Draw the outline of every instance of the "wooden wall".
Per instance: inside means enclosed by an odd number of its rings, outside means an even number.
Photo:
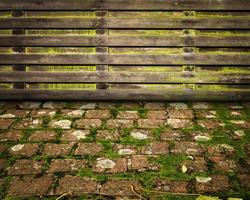
[[[60,100],[137,100],[206,101],[242,101],[250,100],[250,0],[244,0],[21,0],[0,0],[0,99],[28,100]]]

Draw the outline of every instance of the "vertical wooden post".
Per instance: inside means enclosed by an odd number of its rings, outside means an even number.
[[[21,53],[25,53],[25,47],[17,47],[13,46],[12,48],[12,52],[16,54]],[[26,71],[26,66],[24,65],[13,65],[12,68],[13,71]],[[21,17],[25,16],[25,12],[23,11],[12,11],[12,17]],[[25,34],[25,30],[23,29],[13,29],[12,31],[12,35],[23,35]],[[13,86],[14,89],[24,89],[26,88],[26,84],[24,83],[14,83]]]
[[[195,47],[184,47],[183,49],[183,53],[186,54],[195,54],[197,52],[197,48]],[[183,67],[183,72],[195,72],[196,70],[196,66],[194,65],[186,65],[184,66]],[[184,29],[183,32],[184,36],[195,36],[196,34],[196,30],[192,29]],[[183,13],[184,17],[191,18],[195,17],[196,15],[196,11],[183,11]],[[194,90],[196,88],[196,84],[184,84],[184,88]],[[187,39],[189,39],[188,37]]]
[[[109,48],[107,47],[96,47],[96,53],[104,54],[108,54],[109,52]],[[108,71],[109,66],[104,64],[102,65],[96,65],[96,71]],[[96,29],[96,35],[107,35],[109,34],[109,30],[107,29]],[[101,11],[96,11],[96,16],[99,17],[107,17],[108,15],[108,11],[100,10]],[[106,83],[97,83],[97,89],[106,89],[108,88],[108,84]]]

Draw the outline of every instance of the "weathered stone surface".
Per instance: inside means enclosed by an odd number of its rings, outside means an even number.
[[[205,118],[208,119],[213,119],[218,118],[217,112],[213,110],[201,110],[197,111],[195,115],[197,119],[198,118],[201,119]]]
[[[55,194],[60,195],[70,192],[74,195],[78,195],[97,192],[97,182],[93,180],[79,177],[75,176],[69,176],[67,175],[59,180],[59,184],[57,188],[56,189]]]
[[[14,130],[10,130],[7,132],[0,133],[0,141],[4,142],[5,141],[17,141],[21,139],[22,133],[21,131]]]
[[[145,129],[134,129],[136,130],[132,130],[130,134],[132,138],[133,137],[135,139],[140,140],[153,139],[152,134],[153,133],[149,130]]]
[[[148,119],[167,119],[167,112],[165,111],[156,111],[152,110],[154,111],[148,111],[147,116]]]
[[[209,129],[215,129],[221,127],[223,127],[225,124],[223,122],[212,120],[207,120],[205,121],[199,121],[198,124],[203,127]]]
[[[99,119],[79,119],[81,120],[77,120],[75,123],[75,126],[78,128],[86,128],[84,129],[96,128],[100,127],[102,125],[102,121]]]
[[[38,131],[32,132],[31,136],[29,137],[29,141],[41,142],[44,141],[51,141],[56,139],[56,132],[52,131],[42,130],[43,131]]]
[[[195,185],[196,191],[200,193],[210,193],[223,191],[225,192],[229,190],[230,189],[229,178],[227,176],[221,175],[213,175],[212,177],[211,175],[211,180],[207,182],[203,183],[196,182]]]
[[[49,143],[44,145],[43,155],[52,156],[64,156],[69,154],[73,146],[73,143],[63,144],[49,144]]]
[[[82,144],[78,144],[78,146],[75,152],[75,155],[96,155],[102,151],[103,149],[102,145],[95,143],[80,143]]]
[[[96,107],[96,103],[88,102],[90,103],[79,103],[79,105],[74,107],[75,108],[79,107],[80,109],[87,110],[95,109]]]
[[[57,112],[56,110],[40,109],[38,110],[33,110],[30,115],[34,118],[45,117],[49,117],[47,116],[52,117],[53,117],[55,116]]]
[[[44,163],[43,161],[39,162],[38,161],[30,160],[22,159],[24,160],[17,160],[12,166],[8,168],[8,175],[36,175],[41,174]]]
[[[37,101],[24,101],[26,102],[19,103],[17,107],[21,109],[37,109],[41,106],[41,102]]]
[[[52,121],[49,126],[52,128],[66,129],[70,129],[72,122],[73,121],[67,120],[66,119],[64,120]]]
[[[107,181],[102,187],[100,191],[101,194],[103,194],[111,196],[135,196],[135,195],[131,189],[131,185],[137,192],[140,187],[141,187],[138,182],[131,180],[109,180],[111,181]]]
[[[187,171],[185,172],[183,172],[183,169],[182,171],[183,173],[189,172],[187,173],[200,172],[206,172],[208,169],[207,164],[204,158],[202,157],[195,157],[192,159],[186,160],[183,162],[182,163],[180,167],[181,169],[186,168]]]
[[[27,116],[30,112],[30,111],[11,109],[12,110],[7,110],[5,113],[0,115],[0,118],[10,119],[13,118],[22,118]]]
[[[129,128],[133,127],[134,123],[133,120],[121,119],[111,119],[107,121],[107,127],[110,128]]]
[[[77,171],[82,168],[86,167],[87,163],[87,161],[85,160],[67,159],[53,159],[51,162],[51,163],[48,170],[47,169],[47,173],[51,173],[64,172],[68,172],[68,173]]]
[[[41,119],[35,119],[29,118],[31,119],[24,119],[14,124],[14,128],[16,129],[20,129],[35,128],[41,128],[43,125],[43,120]]]
[[[7,168],[8,167],[8,163],[6,159],[0,159],[0,170],[3,170]]]
[[[103,140],[118,141],[120,137],[120,136],[117,130],[113,131],[105,130],[98,130],[97,132],[96,139],[99,140]]]
[[[210,155],[219,156],[230,155],[232,156],[234,154],[235,150],[233,146],[226,144],[218,144],[216,145],[207,147],[208,154]]]
[[[109,110],[88,110],[87,112],[86,110],[85,118],[92,119],[106,119],[110,117],[111,115]]]
[[[177,141],[181,140],[181,139],[183,136],[182,132],[178,130],[167,130],[162,133],[161,134],[161,140],[170,141]]]
[[[27,177],[20,178],[18,177],[14,177],[10,184],[10,186],[8,192],[8,196],[18,196],[22,197],[31,196],[41,196],[47,194],[49,187],[52,185],[53,181],[53,177],[49,176],[44,176],[39,178]]]
[[[9,153],[16,156],[20,156],[29,157],[35,155],[39,150],[39,145],[37,144],[19,144],[15,145],[11,147],[10,146]]]
[[[84,115],[85,111],[80,109],[76,110],[73,110],[67,109],[65,110],[61,110],[61,115],[65,117],[72,118],[80,118]]]
[[[250,175],[248,174],[243,174],[245,175],[240,175],[238,176],[241,186],[245,189],[249,191],[250,189],[250,183],[249,185],[250,181]]]
[[[162,142],[158,141],[160,142],[156,142],[150,143],[150,144],[143,147],[141,151],[142,154],[157,155],[167,155],[169,152],[169,144],[165,142]]]
[[[62,109],[67,105],[65,104],[67,103],[63,102],[50,101],[46,102],[42,105],[42,108],[47,109]]]
[[[154,182],[154,186],[157,191],[165,192],[180,193],[188,193],[187,189],[188,183],[189,182],[181,181],[175,181],[163,179],[159,179],[159,178]]]
[[[139,119],[138,122],[138,127],[141,128],[157,128],[161,126],[165,125],[165,121],[164,120],[152,119]]]
[[[118,144],[114,146],[114,150],[120,155],[124,156],[129,155],[133,155],[137,153],[138,151],[136,147],[131,145],[126,145]]]
[[[76,142],[80,140],[86,139],[87,137],[90,133],[90,131],[88,130],[73,130],[75,129],[71,130],[73,129],[65,131],[64,131],[61,137],[61,140],[71,142]]]
[[[138,112],[136,111],[120,111],[118,115],[117,114],[117,118],[122,119],[138,119],[139,117]]]
[[[115,108],[117,105],[116,103],[110,102],[102,102],[98,103],[98,105],[99,109],[103,109],[103,110]]]
[[[209,157],[209,160],[213,163],[215,164],[213,166],[215,170],[228,171],[230,171],[236,169],[237,166],[235,161],[233,160],[228,159],[224,156],[213,156]]]
[[[197,143],[191,142],[175,142],[174,144],[174,148],[170,150],[172,153],[177,154],[196,155],[201,155],[204,151],[201,146],[200,147]]]
[[[160,169],[159,165],[152,163],[149,161],[149,158],[154,158],[152,157],[141,155],[133,155],[131,158],[131,164],[130,168],[133,170],[142,171],[148,170],[157,171]]]
[[[17,120],[14,119],[0,119],[0,129],[6,129],[10,128],[12,124]]]
[[[184,110],[172,109],[168,111],[168,115],[167,113],[168,118],[175,119],[193,119],[194,117],[193,111],[191,110],[186,109]]]
[[[230,122],[236,126],[240,128],[249,129],[250,129],[250,121],[240,120],[231,120]]]
[[[187,128],[192,126],[193,124],[191,120],[185,119],[167,119],[167,123],[170,127],[178,129],[179,128]]]
[[[205,102],[197,102],[193,103],[193,108],[196,109],[209,109],[213,106],[209,103]]]
[[[170,103],[169,106],[170,108],[179,109],[188,109],[188,105],[186,103],[178,102],[172,102],[174,103]]]
[[[145,102],[144,108],[151,110],[164,110],[165,108],[165,104],[160,102],[147,102],[146,104]]]
[[[121,108],[123,108],[125,110],[136,110],[142,107],[142,104],[138,102],[124,102],[126,103],[122,103]]]
[[[120,158],[116,160],[113,160],[105,158],[98,158],[93,168],[94,173],[95,172],[102,173],[119,173],[126,172],[127,170],[127,159],[125,158]]]

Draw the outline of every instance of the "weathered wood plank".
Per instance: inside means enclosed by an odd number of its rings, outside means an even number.
[[[250,46],[250,36],[0,36],[0,46],[31,46],[51,46],[49,47],[58,46],[70,46],[78,47],[91,46],[99,46],[103,47],[108,46],[112,47],[113,46],[128,46],[126,47],[132,46],[147,47],[156,46],[160,47],[169,46],[182,46],[215,47],[241,47]]]
[[[0,19],[0,24],[2,29],[23,28],[27,29],[44,28],[66,28],[70,29],[75,28],[79,29],[80,28],[108,28],[113,29],[111,28],[142,29],[148,28],[155,29],[181,29],[186,28],[209,29],[249,29],[250,27],[249,19],[247,18],[228,17],[198,18],[159,18],[104,18],[97,18],[4,18]]]
[[[182,90],[166,91],[160,90],[156,91],[140,90],[107,90],[85,91],[64,91],[56,90],[58,91],[40,90],[0,90],[0,100],[56,100],[112,100],[138,100],[163,101],[161,100],[170,101],[226,101],[250,101],[250,91],[219,91],[203,90],[205,91],[197,90]]]
[[[0,82],[5,83],[11,83],[16,82],[20,83],[24,82],[29,83],[101,83],[105,82],[110,83],[142,83],[140,84],[149,83],[156,83],[160,84],[165,83],[187,83],[191,84],[198,83],[206,83],[213,84],[211,83],[224,84],[250,84],[250,74],[226,73],[210,72],[208,77],[207,73],[183,72],[162,73],[152,72],[141,73],[121,72],[106,72],[62,72],[58,73],[46,72],[0,72]]]
[[[106,0],[104,1],[96,0],[42,0],[2,0],[0,3],[0,10],[96,10],[100,9],[107,10],[250,10],[250,2],[247,0],[210,0],[161,0]]]
[[[96,64],[119,65],[193,65],[191,64],[198,65],[250,65],[250,54],[235,54],[231,53],[225,54],[207,54],[203,53],[199,54],[185,53],[187,54],[177,54],[157,55],[153,55],[123,54],[114,54],[110,55],[106,54],[56,54],[52,55],[40,54],[26,54],[20,55],[12,54],[0,54],[0,64],[62,64],[66,65],[68,64],[72,65],[77,64],[96,65]]]

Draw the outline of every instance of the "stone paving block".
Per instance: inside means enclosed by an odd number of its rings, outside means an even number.
[[[182,110],[176,109],[171,109],[169,110],[168,111],[168,115],[167,113],[168,118],[173,119],[193,119],[194,117],[193,111],[191,110],[186,109]]]
[[[108,110],[90,110],[86,111],[86,113],[84,117],[90,119],[106,119],[110,117],[111,115],[110,111]]]
[[[65,129],[70,129],[72,124],[72,121],[71,120],[63,119],[62,120],[58,120],[52,121],[49,125],[50,128]]]
[[[167,123],[166,124],[168,125],[172,128],[178,129],[183,128],[187,128],[192,126],[193,124],[193,122],[191,120],[187,119],[167,119]]]
[[[112,196],[135,196],[131,189],[131,185],[137,192],[141,187],[141,185],[137,182],[133,180],[109,180],[111,181],[107,181],[102,187],[100,191],[101,194]]]
[[[120,139],[120,135],[118,131],[116,130],[112,131],[108,130],[98,130],[97,132],[96,139],[99,140],[103,140],[118,141]]]
[[[189,107],[186,103],[180,102],[171,102],[173,103],[169,103],[167,106],[167,107],[175,109],[182,109],[180,110],[184,109],[188,109]]]
[[[1,142],[8,141],[17,141],[21,139],[22,135],[22,131],[13,130],[9,130],[6,132],[0,133],[0,140]]]
[[[164,110],[165,108],[165,103],[157,102],[146,102],[144,106],[144,108],[151,110]]]
[[[12,145],[9,149],[9,153],[12,155],[19,156],[29,157],[34,156],[37,152],[38,154],[39,149],[39,145],[37,144],[18,144],[13,146]]]
[[[154,111],[148,111],[147,114],[147,118],[150,119],[164,119],[162,120],[169,118],[167,116],[167,112],[165,111],[156,111],[152,110]]]
[[[195,117],[199,119],[205,119],[203,118],[208,119],[214,119],[218,118],[218,116],[217,111],[213,110],[199,110],[195,113]]]
[[[15,123],[13,127],[16,129],[25,129],[40,128],[43,126],[43,119],[39,118],[35,119],[29,118],[20,120],[16,123]]]
[[[122,173],[127,171],[128,169],[127,163],[127,159],[125,158],[120,158],[115,160],[106,158],[98,158],[93,167],[93,172],[102,173]]]
[[[131,165],[128,167],[132,170],[141,171],[150,170],[154,171],[158,171],[160,170],[160,166],[157,164],[150,162],[149,158],[153,159],[157,157],[155,157],[142,155],[135,155],[131,156]]]
[[[118,119],[138,119],[139,117],[138,112],[136,111],[120,111],[117,116]]]
[[[60,114],[62,117],[73,118],[80,118],[84,115],[85,111],[80,109],[76,110],[64,109],[66,110],[62,110],[61,109]]]
[[[161,133],[161,140],[170,141],[178,141],[182,139],[183,137],[183,133],[179,130],[167,130]]]
[[[153,142],[148,145],[143,146],[141,152],[142,154],[155,155],[165,155],[169,154],[169,144],[165,142],[157,141],[159,142]]]
[[[42,173],[42,169],[44,165],[44,162],[42,161],[37,161],[24,159],[22,160],[16,160],[16,161],[12,166],[8,168],[8,175],[37,175]]]
[[[75,126],[78,128],[88,129],[93,128],[97,128],[101,126],[102,125],[102,121],[99,119],[79,119],[81,120],[77,120],[75,123]]]
[[[33,118],[48,117],[54,117],[56,115],[57,111],[58,110],[56,110],[40,109],[38,110],[33,110],[30,114],[31,117]]]
[[[141,128],[158,128],[164,125],[165,125],[165,121],[164,120],[152,119],[139,119],[138,122],[138,127]]]
[[[8,161],[6,159],[0,158],[0,170],[5,170],[8,166]]]
[[[84,194],[93,193],[97,192],[97,183],[95,180],[91,180],[91,179],[74,176],[70,176],[68,175],[59,180],[59,184],[55,192],[56,195],[63,195],[63,194],[71,192],[74,195],[79,195]]]
[[[74,142],[78,142],[77,141],[86,139],[90,133],[90,130],[81,130],[69,129],[71,130],[63,131],[61,138],[62,141]]]
[[[171,150],[170,149],[171,153],[175,154],[179,154],[194,155],[201,155],[204,151],[204,149],[198,144],[194,142],[176,142],[175,141],[174,146]]]
[[[17,119],[0,119],[0,129],[7,129],[11,127],[12,125],[16,120]]]
[[[235,161],[233,160],[228,159],[224,156],[211,156],[207,159],[210,159],[208,160],[214,164],[213,167],[215,170],[228,171],[232,171],[236,169],[237,167],[237,165]]]
[[[200,183],[196,181],[195,184],[196,191],[199,193],[211,193],[220,192],[224,191],[225,192],[230,190],[229,178],[227,176],[221,175],[212,175],[211,178],[211,180],[203,183]]]
[[[199,121],[198,124],[199,125],[205,128],[210,129],[214,129],[222,127],[226,126],[225,125],[223,122],[214,120],[202,120],[204,121]]]
[[[41,106],[42,102],[36,101],[25,101],[23,102],[19,102],[17,105],[18,108],[23,109],[29,109],[27,110],[37,109]]]
[[[242,175],[238,175],[239,180],[242,187],[247,190],[250,191],[250,183],[249,185],[250,181],[250,175],[248,174],[244,174]]]
[[[153,139],[153,134],[151,130],[143,129],[135,129],[131,131],[130,136],[133,138],[137,140],[144,140],[151,139],[149,140]]]
[[[56,138],[57,133],[55,131],[43,130],[40,130],[32,132],[29,138],[29,141],[37,142],[50,141],[55,140]]]
[[[48,170],[47,169],[47,173],[55,173],[59,172],[70,173],[75,172],[81,169],[82,168],[86,167],[87,163],[87,161],[86,160],[68,159],[53,159],[51,162],[51,163]]]
[[[133,127],[134,123],[133,120],[121,119],[111,119],[107,121],[107,127],[110,128],[129,128]]]
[[[103,146],[99,144],[95,143],[79,143],[77,149],[75,151],[75,155],[96,155],[100,153],[103,149]]]
[[[165,192],[180,193],[188,193],[187,186],[188,188],[188,182],[184,181],[175,181],[171,180],[163,179],[158,178],[154,183],[154,186],[157,191]]]
[[[53,177],[51,176],[45,176],[37,178],[29,177],[14,177],[10,184],[10,186],[8,192],[8,196],[17,196],[21,197],[32,196],[41,196],[47,194],[49,187],[52,185],[53,181]]]
[[[23,118],[27,116],[29,116],[27,115],[31,112],[26,110],[22,110],[10,109],[12,110],[7,110],[5,113],[0,115],[0,118],[10,119],[11,118]]]
[[[49,101],[45,102],[42,106],[42,108],[47,109],[62,109],[66,106],[66,102],[60,102],[52,101]]]
[[[69,154],[74,144],[75,143],[61,144],[55,144],[49,143],[44,145],[44,150],[42,151],[43,155],[50,156],[55,156],[53,157],[60,156],[65,156]]]
[[[205,161],[204,157],[197,156],[193,157],[192,155],[191,159],[186,160],[181,163],[180,167],[180,171],[184,173],[189,173],[202,172],[206,172],[208,169],[206,159]]]

